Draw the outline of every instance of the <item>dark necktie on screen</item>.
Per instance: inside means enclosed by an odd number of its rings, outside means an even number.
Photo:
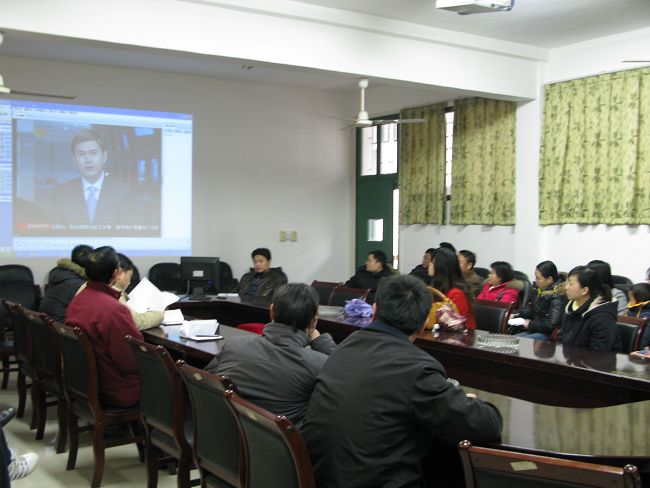
[[[88,186],[88,196],[86,201],[88,217],[90,223],[93,223],[94,218],[96,209],[97,201],[96,194],[97,188],[93,186]]]

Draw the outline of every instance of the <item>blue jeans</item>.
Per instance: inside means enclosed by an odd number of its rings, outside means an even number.
[[[526,338],[533,339],[548,341],[549,339],[549,335],[537,332],[537,333],[522,332],[517,334],[517,336]]]

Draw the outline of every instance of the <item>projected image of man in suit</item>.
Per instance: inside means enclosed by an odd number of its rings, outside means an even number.
[[[124,223],[128,221],[126,206],[128,202],[128,189],[104,171],[109,155],[105,142],[97,132],[92,130],[85,130],[76,134],[71,141],[71,149],[74,161],[80,176],[67,181],[54,188],[52,207],[53,217],[52,221],[56,224],[109,224]]]

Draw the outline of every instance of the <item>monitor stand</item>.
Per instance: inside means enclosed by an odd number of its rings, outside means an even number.
[[[208,298],[204,291],[204,287],[200,286],[196,286],[192,288],[192,293],[188,298],[189,300],[196,301],[206,301]]]

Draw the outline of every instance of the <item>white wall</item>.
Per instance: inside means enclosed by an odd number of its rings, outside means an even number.
[[[249,267],[251,249],[265,245],[273,251],[273,264],[283,266],[291,281],[336,280],[347,278],[352,268],[353,194],[353,155],[351,131],[339,131],[340,123],[317,113],[343,113],[345,97],[332,92],[281,87],[137,70],[5,57],[0,57],[2,71],[10,73],[14,87],[31,78],[47,79],[48,91],[77,94],[76,104],[127,107],[194,114],[194,194],[187,197],[193,200],[193,222],[193,255],[217,255],[230,264],[237,278]],[[33,268],[36,280],[42,283],[46,273],[54,264],[54,259],[22,260]],[[278,230],[297,230],[299,240],[295,243],[279,243]],[[142,274],[154,263],[166,259],[156,258],[135,258]],[[16,262],[15,258],[1,258],[0,264]]]
[[[636,226],[587,226],[583,225],[539,226],[538,221],[538,203],[539,140],[543,108],[543,83],[563,80],[631,67],[619,61],[623,59],[646,59],[650,48],[650,28],[623,34],[557,49],[552,51],[549,64],[540,64],[539,100],[519,104],[517,112],[516,207],[516,225],[512,227],[454,226],[401,226],[401,255],[405,270],[419,263],[423,250],[447,240],[459,248],[466,248],[477,252],[479,266],[486,267],[496,259],[508,260],[516,268],[532,276],[536,263],[548,259],[553,260],[562,271],[595,259],[602,259],[609,262],[614,274],[626,275],[635,282],[645,280],[645,272],[650,263],[647,251],[650,245],[650,227],[646,225]]]

